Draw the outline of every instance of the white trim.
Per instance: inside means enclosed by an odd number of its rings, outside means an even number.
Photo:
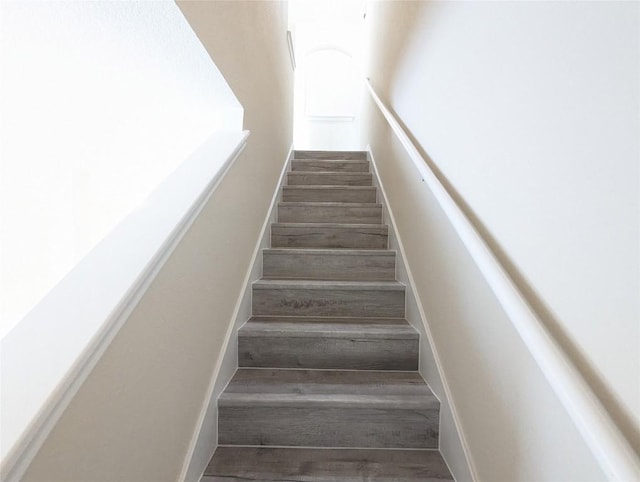
[[[438,202],[522,339],[605,473],[609,480],[640,480],[640,461],[630,445],[570,359],[547,330],[478,232],[435,175],[395,118],[376,94],[370,82],[365,80],[370,94],[408,154],[422,178]]]
[[[292,68],[294,71],[296,68],[295,51],[293,43],[293,38],[291,30],[287,30],[287,40],[290,57]]]
[[[476,467],[472,457],[470,449],[462,427],[442,365],[419,293],[414,280],[399,231],[383,185],[381,180],[375,159],[370,145],[367,145],[367,152],[377,185],[382,198],[381,200],[385,210],[388,214],[388,220],[396,242],[400,258],[396,262],[396,278],[400,281],[398,272],[401,262],[406,273],[406,284],[414,297],[424,330],[433,355],[434,362],[444,391],[444,400],[440,400],[442,405],[446,403],[451,413],[463,453],[470,471],[471,477],[474,482],[479,480]],[[442,455],[450,469],[444,453]],[[408,295],[405,302],[408,303]],[[442,407],[440,417],[442,419]],[[441,430],[439,436],[443,436]],[[422,356],[422,349],[419,356]]]
[[[30,419],[2,462],[1,479],[6,482],[19,480],[23,475],[60,417],[127,319],[169,257],[200,213],[210,197],[244,148],[249,131],[234,133],[214,134],[166,181],[150,196],[148,204],[128,216],[105,240],[86,256],[74,270],[19,324],[2,340],[3,350],[8,348],[14,351],[12,334],[21,328],[22,323],[28,323],[27,334],[31,334],[43,318],[57,320],[56,316],[66,316],[65,312],[59,313],[53,309],[68,302],[69,292],[74,293],[77,303],[74,309],[82,316],[93,317],[98,326],[86,345],[82,346],[78,353],[69,353],[70,366],[65,370],[62,359],[59,369],[63,374],[59,380],[50,380],[51,390],[36,413]],[[187,209],[179,214],[177,219],[168,219],[164,236],[157,250],[148,252],[154,246],[141,248],[147,250],[135,255],[141,256],[142,269],[137,272],[134,268],[135,279],[123,278],[112,284],[106,284],[105,288],[111,290],[109,298],[116,297],[115,305],[100,307],[110,311],[105,313],[81,306],[83,301],[87,304],[93,302],[90,292],[94,285],[82,282],[88,273],[95,277],[103,276],[102,272],[94,271],[101,258],[112,253],[115,248],[125,248],[138,239],[135,233],[122,227],[144,229],[145,215],[152,218],[162,209],[168,200],[167,194],[173,189],[186,186],[193,187],[200,186],[197,191],[187,194]],[[220,154],[225,156],[223,162],[218,165],[210,159],[203,163],[203,151],[217,146],[223,148]],[[20,347],[24,351],[23,358],[41,359],[33,352],[42,347],[25,345]],[[208,182],[202,187],[202,179],[192,183],[193,177],[206,172],[210,174]],[[51,340],[47,348],[53,351],[58,349],[57,340]],[[24,340],[25,336],[18,336],[15,345]],[[188,170],[195,167],[194,173],[189,176]],[[5,365],[2,375],[9,367]]]
[[[198,482],[202,476],[213,453],[217,447],[217,399],[231,379],[238,366],[237,346],[231,346],[233,342],[237,342],[237,329],[248,320],[251,313],[251,284],[262,276],[262,249],[270,245],[270,226],[275,220],[279,198],[293,155],[293,146],[292,144],[282,169],[267,213],[255,246],[225,337],[208,388],[206,397],[203,403],[195,430],[187,451],[179,479],[181,481]],[[207,440],[215,440],[215,445],[207,444]]]

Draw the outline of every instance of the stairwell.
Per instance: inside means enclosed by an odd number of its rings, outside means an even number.
[[[252,316],[238,331],[239,368],[218,401],[218,447],[203,476],[202,482],[250,480],[275,481],[435,481],[454,480],[438,450],[439,403],[417,370],[419,357],[419,334],[405,319],[405,286],[395,280],[396,253],[388,249],[388,226],[384,224],[366,152],[295,151],[275,223],[271,227],[271,247],[263,251],[263,277],[252,285]]]

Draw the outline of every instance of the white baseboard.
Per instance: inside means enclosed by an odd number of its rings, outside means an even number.
[[[383,207],[383,221],[389,225],[389,249],[397,251],[396,262],[396,279],[407,286],[405,301],[406,305],[405,310],[407,320],[420,334],[420,357],[419,362],[420,372],[441,403],[440,412],[440,418],[441,424],[439,445],[442,455],[455,478],[459,482],[468,481],[477,482],[479,478],[453,402],[449,386],[446,380],[439,355],[429,326],[428,319],[425,312],[408,263],[402,241],[384,188],[381,181],[371,146],[367,145],[367,156],[371,164],[374,184],[378,189],[378,201]],[[453,459],[464,460],[467,464],[453,463]],[[445,436],[447,443],[442,443]],[[453,426],[449,426],[449,419]]]
[[[283,184],[293,156],[293,144],[284,164],[264,222],[255,246],[242,288],[223,342],[219,356],[211,378],[207,394],[200,413],[195,431],[187,452],[179,480],[187,482],[199,482],[213,453],[217,447],[218,429],[217,423],[218,417],[217,400],[235,373],[238,366],[237,335],[238,329],[251,317],[251,284],[262,276],[262,250],[270,246],[270,223],[275,222],[277,214],[277,204],[280,198]]]

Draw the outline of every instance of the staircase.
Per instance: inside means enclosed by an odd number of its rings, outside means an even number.
[[[405,320],[405,287],[395,280],[395,252],[388,250],[388,226],[382,223],[382,206],[376,203],[376,191],[365,152],[296,151],[278,209],[278,218],[271,228],[271,248],[263,250],[263,278],[253,284],[251,318],[238,331],[239,368],[218,401],[218,447],[201,481],[438,481],[453,480],[438,450],[439,403],[418,372],[419,335]]]

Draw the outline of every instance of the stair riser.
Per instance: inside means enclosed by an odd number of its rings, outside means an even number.
[[[382,221],[382,210],[381,206],[360,206],[356,207],[346,206],[290,206],[282,205],[278,207],[278,221],[280,222],[339,223],[368,224],[380,224]]]
[[[289,252],[281,253],[266,250],[263,254],[263,277],[275,279],[295,279],[357,281],[395,280],[395,255],[379,254],[317,254],[310,251],[304,253],[296,252]]]
[[[321,172],[369,172],[369,162],[351,161],[332,161],[310,160],[293,160],[291,164],[291,170],[294,171]]]
[[[438,410],[409,410],[352,408],[346,407],[334,408],[308,407],[310,408],[276,406],[272,407],[236,407],[219,404],[218,443],[222,445],[254,445],[326,447],[401,448],[437,448],[438,438]]]
[[[299,289],[279,288],[259,288],[253,287],[253,315],[311,316],[335,316],[403,318],[405,301],[404,296],[404,290],[348,290],[337,288],[324,289],[304,288]]]
[[[288,175],[288,185],[317,185],[340,186],[372,186],[372,175],[368,173],[318,173],[296,172],[290,172]]]
[[[326,227],[271,226],[271,247],[309,248],[325,248],[378,249],[386,249],[388,242],[387,226],[379,227],[338,228]]]
[[[283,196],[282,200],[285,202],[334,202],[357,203],[376,203],[376,188],[364,189],[334,188],[315,189],[313,188],[300,188],[285,186],[283,188]]]
[[[361,336],[348,338],[293,337],[244,336],[240,335],[238,339],[239,366],[244,367],[334,369],[367,370],[389,370],[410,371],[418,369],[418,339],[367,339]]]
[[[294,160],[310,159],[317,160],[366,160],[367,153],[364,151],[326,151],[304,150],[294,150]]]

